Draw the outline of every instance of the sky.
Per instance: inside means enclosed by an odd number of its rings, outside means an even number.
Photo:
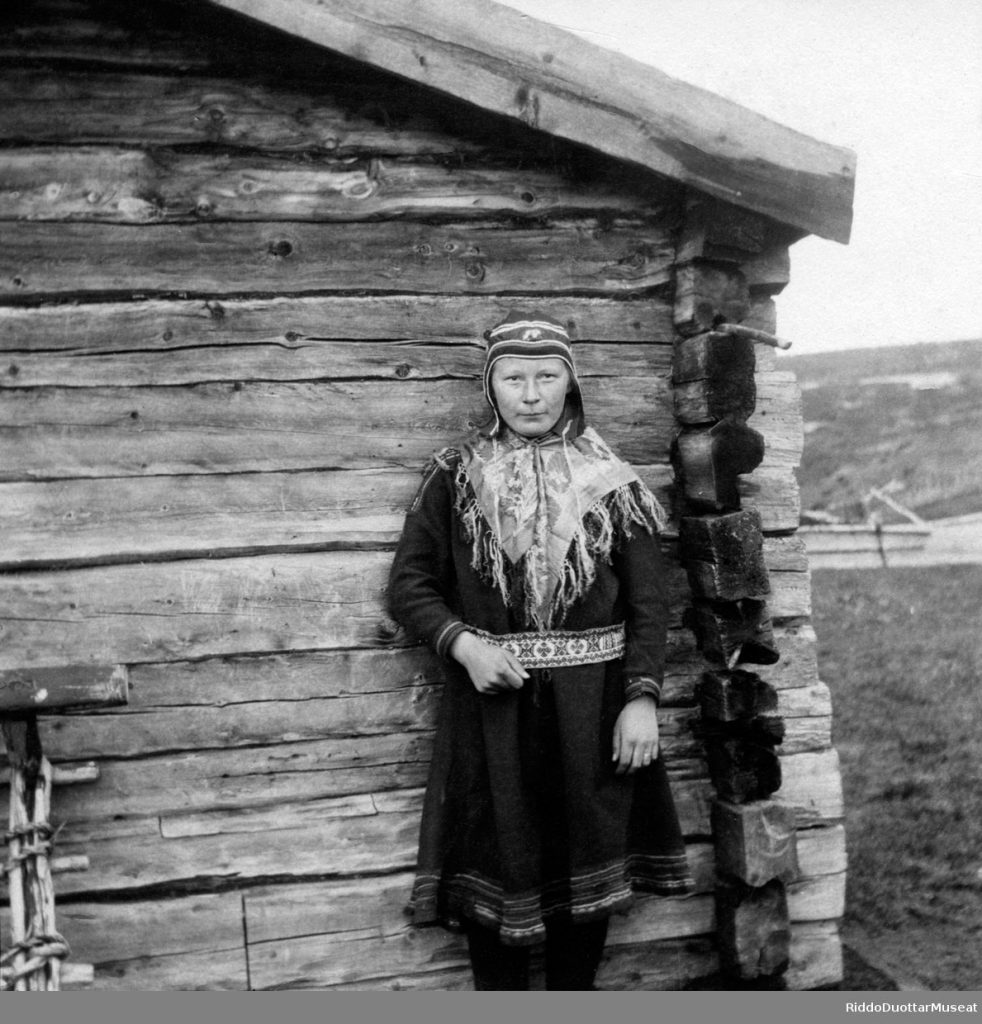
[[[840,349],[982,337],[982,0],[506,0],[508,5],[649,64],[674,77],[708,89],[817,139],[853,149],[858,155],[853,231],[848,247],[811,236],[792,246],[792,282],[777,299],[779,333],[793,341],[792,355]]]

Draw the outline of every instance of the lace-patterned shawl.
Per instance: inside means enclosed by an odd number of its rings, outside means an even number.
[[[472,567],[499,591],[509,608],[519,603],[527,627],[546,630],[560,624],[568,609],[594,582],[597,562],[609,562],[614,546],[636,526],[651,531],[664,527],[665,515],[660,505],[629,465],[618,458],[591,427],[573,438],[553,433],[532,440],[507,431],[497,437],[484,437],[462,448],[456,479],[456,509],[473,548]]]

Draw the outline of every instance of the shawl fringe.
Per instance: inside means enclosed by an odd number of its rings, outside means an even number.
[[[572,539],[563,564],[560,579],[545,620],[541,618],[538,599],[541,551],[533,546],[514,566],[510,563],[478,502],[462,461],[455,465],[455,511],[472,549],[471,566],[483,580],[498,591],[507,607],[520,610],[526,626],[547,630],[561,624],[570,608],[594,583],[598,563],[609,564],[613,552],[632,535],[632,528],[640,527],[650,534],[664,529],[667,519],[663,508],[643,483],[637,479],[610,491],[586,510]]]

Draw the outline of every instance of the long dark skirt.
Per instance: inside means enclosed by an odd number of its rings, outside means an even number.
[[[440,714],[435,752],[424,805],[416,881],[408,909],[417,924],[440,922],[456,928],[463,917],[498,932],[501,942],[521,946],[543,940],[546,919],[578,923],[603,918],[630,905],[634,892],[681,894],[692,890],[685,848],[662,759],[630,775],[616,776],[612,759],[612,731],[624,700],[619,662],[533,672],[520,692],[480,696],[463,672],[451,666]]]

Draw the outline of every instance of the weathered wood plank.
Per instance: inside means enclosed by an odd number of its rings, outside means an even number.
[[[81,393],[60,389],[12,390],[0,406],[0,439],[4,452],[1,480],[353,468],[421,469],[434,451],[466,434],[472,426],[487,421],[487,405],[474,381],[442,381],[208,384],[185,388],[93,388]],[[667,462],[672,419],[670,391],[664,378],[595,378],[584,383],[584,400],[598,429],[621,456],[640,466]]]
[[[391,555],[384,552],[336,552],[316,555],[289,555],[152,565],[132,565],[35,574],[10,574],[0,578],[0,629],[5,641],[0,667],[16,669],[49,665],[101,663],[110,655],[115,663],[132,663],[249,652],[356,646],[372,640],[383,617],[382,600]]]
[[[792,924],[791,961],[785,976],[786,987],[793,990],[808,990],[832,986],[841,982],[844,975],[842,948],[839,936],[839,920],[830,920],[823,922]]]
[[[462,940],[440,929],[408,930],[401,909],[411,886],[411,873],[404,872],[386,877],[246,888],[244,892],[118,903],[63,903],[58,915],[74,953],[99,963],[97,988],[193,988],[213,980],[212,987],[239,987],[243,952],[242,917],[244,909],[250,942],[264,949],[263,960],[269,966],[273,949],[278,943],[288,961],[281,974],[305,975],[296,942],[315,937],[334,944],[333,951],[354,985],[372,977],[371,988],[393,987],[375,980],[398,968],[388,965],[392,954],[399,963],[416,948],[417,960],[405,969],[415,974],[425,962],[440,963],[440,957],[427,955],[433,942],[449,954]],[[680,934],[687,935],[695,928],[712,929],[712,901],[699,896],[683,900],[642,900],[626,919],[615,919],[605,958],[604,978],[637,942],[651,943],[652,937],[681,928]],[[712,883],[712,848],[698,843],[688,848],[699,891],[706,892]],[[819,933],[821,923],[792,927],[792,934]],[[816,845],[823,829],[802,836],[803,849]],[[826,884],[818,877],[810,881],[816,893]],[[649,958],[658,960],[658,948],[649,948]],[[703,969],[687,975],[694,978],[711,972]],[[390,940],[381,946],[371,944],[372,938]],[[195,954],[205,962],[194,968]],[[155,928],[145,927],[151,917]]]
[[[211,62],[214,43],[200,33],[182,33],[167,29],[149,17],[146,8],[138,11],[144,17],[118,20],[119,11],[113,18],[100,17],[93,5],[61,3],[50,8],[45,4],[34,3],[19,11],[0,39],[0,60],[83,61],[92,63],[164,68],[185,72],[192,68],[207,68]]]
[[[124,665],[71,665],[52,669],[19,669],[0,671],[0,715],[29,710],[39,712],[71,708],[107,706],[126,703],[128,690],[128,672]]]
[[[301,163],[267,156],[87,147],[46,147],[6,149],[0,176],[0,220],[71,221],[138,224],[236,220],[347,221],[388,218],[436,218],[475,219],[488,216],[553,217],[623,214],[658,217],[662,211],[655,192],[633,191],[623,184],[585,183],[533,168],[509,169],[468,166],[449,168],[440,163],[371,158],[322,158]]]
[[[44,572],[13,572],[0,576],[0,633],[5,639],[0,668],[19,669],[70,664],[137,663],[221,655],[376,645],[378,627],[386,618],[382,601],[392,554],[385,551],[338,551],[303,554],[269,554],[260,559],[236,558],[125,565]],[[810,595],[806,572],[771,572],[772,591],[767,606],[774,619],[805,616]],[[681,569],[669,563],[669,585],[677,615],[681,615],[684,594]]]
[[[285,31],[554,134],[592,145],[620,159],[636,162],[710,194],[821,235],[845,241],[849,236],[855,157],[850,151],[819,143],[712,94],[501,5],[469,0],[457,4],[451,14],[436,0],[414,4],[411,13],[394,0],[374,0],[369,4],[303,0],[285,7],[272,0],[217,0],[220,6],[239,11]]]
[[[780,690],[792,688],[813,686],[819,684],[817,661],[817,638],[811,624],[798,622],[775,627],[774,637],[781,659],[774,665],[755,665],[753,669],[757,674]]]
[[[227,474],[60,480],[51,482],[0,483],[0,532],[6,541],[0,553],[0,568],[7,570],[54,566],[63,567],[136,561],[349,547],[393,546],[402,531],[404,515],[422,479],[418,471],[376,470]],[[666,508],[672,505],[672,475],[669,466],[638,466],[639,474]]]
[[[847,858],[845,828],[841,824],[828,827],[804,830],[797,833],[797,845],[800,873],[803,878],[816,878],[827,875],[838,875],[846,870]]]
[[[781,757],[782,777],[782,787],[772,796],[776,801],[792,805],[795,809],[799,829],[821,824],[829,824],[839,821],[843,816],[843,797],[838,755],[834,748],[819,752],[810,752]]]
[[[312,791],[298,785],[289,803],[277,802],[224,810],[220,808],[148,818],[105,817],[84,821],[70,815],[59,837],[59,850],[69,855],[84,850],[90,859],[90,871],[62,879],[58,891],[75,894],[220,876],[228,878],[341,875],[365,871],[406,870],[413,864],[422,794],[420,788],[309,798],[320,786],[319,779],[307,774],[314,784]],[[708,837],[711,796],[705,779],[674,778],[672,786],[687,835]],[[829,829],[817,829],[821,844],[812,850],[808,833],[798,833],[803,877],[838,877],[842,854],[841,835],[835,843]],[[257,770],[275,761],[256,758]],[[811,815],[810,824],[830,823]],[[809,755],[797,755],[784,761],[801,760]],[[259,832],[265,837],[261,844],[254,840]]]
[[[17,300],[86,294],[185,293],[204,295],[257,292],[359,291],[488,294],[534,288],[553,292],[636,293],[665,284],[670,278],[674,248],[669,230],[655,225],[618,220],[607,225],[590,219],[554,223],[547,227],[486,222],[428,225],[390,220],[368,224],[280,222],[202,223],[191,225],[158,224],[143,226],[33,222],[7,222],[0,257],[0,298]]]
[[[774,466],[769,464],[769,453],[765,445],[764,462],[751,473],[740,477],[737,486],[742,508],[756,509],[760,515],[764,532],[786,532],[796,530],[799,524],[801,507],[800,488],[793,468],[786,466]]]
[[[188,707],[168,713],[150,712],[106,720],[91,717],[41,722],[44,747],[55,757],[101,756],[98,784],[55,790],[54,805],[58,817],[79,821],[119,815],[160,814],[231,807],[248,808],[277,802],[412,787],[424,783],[433,736],[412,714],[411,696],[405,699],[410,732],[370,733],[371,723],[356,721],[357,736],[303,738],[317,733],[316,726],[308,727],[308,702],[291,705],[260,703],[250,719],[257,746],[243,742],[249,724],[237,712],[224,715],[206,707],[192,706],[191,713],[203,723],[188,734],[180,725],[190,717]],[[669,768],[697,762],[702,749],[688,732],[689,717],[663,711],[664,755]],[[787,755],[828,749],[832,719],[804,716],[788,719],[784,751]],[[326,702],[314,702],[313,722],[326,720],[335,731],[344,709],[326,715]],[[685,813],[689,823],[704,820],[704,807],[693,803],[697,790],[684,797],[691,806]],[[272,721],[265,731],[260,721],[267,714]],[[228,747],[214,746],[225,737],[231,737]],[[274,743],[277,727],[284,738],[279,745]],[[141,737],[148,742],[142,755],[138,746]]]
[[[432,746],[431,734],[417,733],[293,742],[283,746],[178,751],[136,760],[102,760],[99,784],[53,791],[53,813],[57,821],[89,822],[98,832],[98,822],[116,816],[162,815],[236,808],[258,808],[287,802],[342,797],[368,792],[413,788],[425,785]]]
[[[267,345],[226,343],[218,346],[143,351],[134,347],[128,351],[93,354],[81,348],[71,353],[25,353],[16,355],[0,375],[0,387],[22,388],[46,386],[94,387],[153,386],[228,381],[372,380],[434,380],[450,378],[480,380],[484,361],[484,344],[423,344],[408,342],[353,342],[292,339]],[[645,377],[666,373],[669,357],[665,346],[587,342],[576,344],[577,375],[583,379],[599,377]]]
[[[338,157],[366,154],[397,156],[442,156],[481,151],[481,144],[450,135],[418,106],[408,111],[389,89],[362,90],[358,100],[337,80],[311,88],[276,88],[231,77],[62,71],[56,76],[46,69],[6,68],[0,78],[0,138],[32,143],[179,146],[206,145],[289,152],[310,152]],[[381,97],[388,101],[385,113],[371,102]]]
[[[242,916],[242,897],[238,892],[116,903],[60,903],[58,913],[59,925],[72,949],[72,955],[98,964],[94,988],[151,990],[162,988],[230,990],[246,988],[246,955]]]
[[[0,351],[120,356],[134,349],[146,354],[206,346],[284,345],[308,340],[407,341],[435,344],[482,339],[484,330],[502,319],[512,305],[531,305],[566,325],[575,341],[673,343],[672,305],[659,295],[617,300],[571,296],[477,296],[423,295],[329,296],[269,297],[215,301],[161,300],[25,307],[0,307]],[[85,332],[79,332],[79,317],[84,318]]]
[[[765,439],[766,465],[796,467],[800,462],[803,445],[804,431],[800,391],[793,373],[785,370],[758,372],[756,379],[757,387],[757,400],[755,413],[747,420],[747,425],[761,433]]]
[[[376,979],[414,970],[414,965],[429,970],[467,964],[466,944],[462,937],[438,928],[419,931],[393,915],[387,927],[354,932],[350,935],[325,933],[322,922],[317,932],[286,939],[280,938],[249,944],[251,974],[258,989],[283,988],[317,988],[356,983],[368,989],[376,987]],[[607,961],[616,962],[619,947],[662,938],[704,934],[709,930],[712,914],[711,898],[704,896],[684,900],[640,900],[627,919],[615,918],[611,926],[607,949]]]
[[[846,894],[846,871],[837,874],[825,876],[819,884],[804,879],[788,885],[787,892],[790,918],[795,921],[811,921],[816,922],[834,919],[841,919],[845,912]]]
[[[421,789],[404,789],[226,810],[165,815],[159,818],[68,820],[59,834],[59,851],[66,855],[84,852],[90,859],[90,871],[59,877],[59,894],[69,897],[104,891],[122,891],[157,885],[199,883],[203,880],[245,880],[290,876],[296,879],[408,870],[415,861],[422,793]],[[674,779],[673,788],[688,836],[709,836],[709,805],[712,798],[703,779]],[[839,875],[824,871],[820,877],[831,879],[822,891],[838,891]],[[808,820],[810,824],[829,824],[831,819],[818,817],[813,807]],[[824,901],[805,887],[802,899]],[[783,761],[803,760],[811,755],[796,755]]]

